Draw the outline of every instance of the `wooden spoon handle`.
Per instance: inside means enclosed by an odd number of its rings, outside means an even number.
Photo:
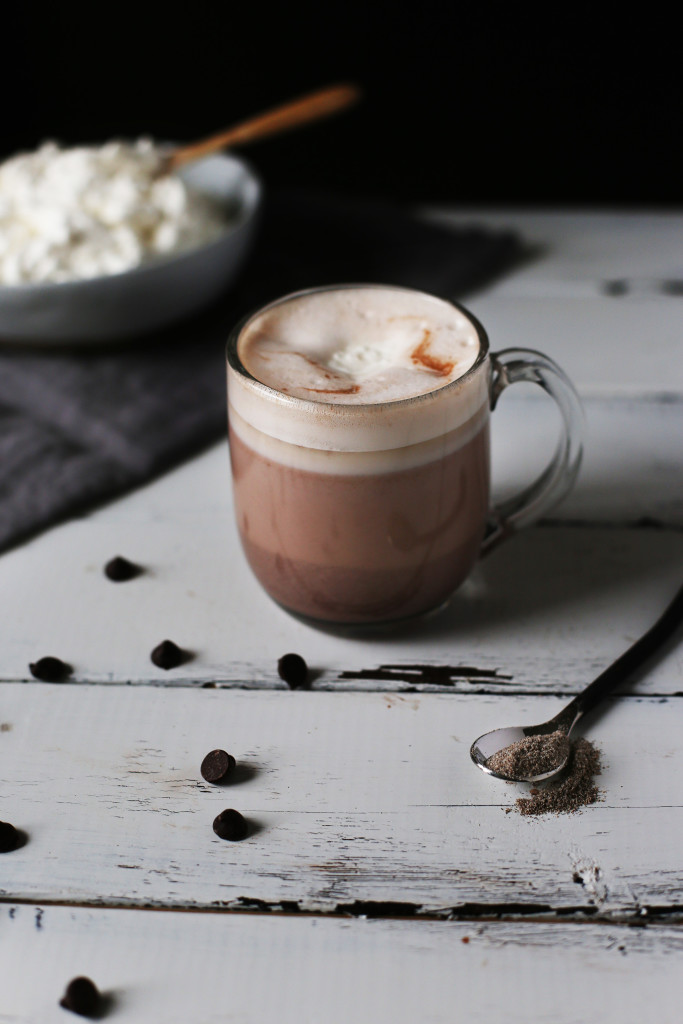
[[[325,88],[279,106],[198,142],[180,147],[169,155],[167,166],[172,171],[187,163],[201,158],[226,147],[253,141],[328,116],[349,106],[360,98],[360,90],[355,85],[343,84]]]

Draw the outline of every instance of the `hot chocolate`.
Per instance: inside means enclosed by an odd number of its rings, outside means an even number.
[[[228,341],[228,397],[235,508],[242,543],[252,569],[269,594],[289,610],[323,622],[360,624],[401,620],[441,605],[469,572],[480,553],[547,512],[570,490],[581,463],[582,412],[578,396],[561,368],[540,352],[513,348],[490,355],[485,330],[461,307],[410,289],[368,285],[341,285],[301,292],[270,304],[237,327]],[[505,388],[516,382],[535,383],[555,400],[563,420],[558,445],[550,464],[531,485],[489,512],[489,411]],[[487,519],[495,524],[482,546]]]
[[[230,346],[229,389],[230,438],[237,520],[243,547],[255,575],[273,598],[290,610],[314,619],[340,623],[389,621],[424,612],[441,604],[467,575],[478,555],[488,508],[488,369],[483,332],[455,306],[415,291],[365,285],[296,295],[266,308],[243,325]]]

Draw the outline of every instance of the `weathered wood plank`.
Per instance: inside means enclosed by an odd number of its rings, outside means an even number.
[[[424,210],[424,216],[455,225],[482,223],[498,229],[515,229],[536,250],[536,256],[487,286],[487,294],[525,295],[525,285],[544,283],[551,296],[555,287],[560,294],[582,297],[605,297],[599,286],[605,281],[624,280],[632,286],[624,294],[634,299],[639,294],[659,295],[664,302],[675,294],[656,287],[659,282],[675,280],[680,274],[683,215],[672,211],[653,212],[545,211],[517,209],[505,210],[470,209],[466,210]]]
[[[683,216],[672,214],[531,213],[527,211],[479,211],[457,212],[441,211],[432,215],[442,222],[457,224],[478,222],[501,228],[515,228],[534,250],[528,261],[465,302],[487,328],[494,348],[517,346],[538,348],[559,361],[585,394],[682,392],[683,362],[681,355],[681,231]],[[616,294],[605,294],[614,281],[620,286]]]
[[[683,402],[592,400],[587,404],[588,432],[585,463],[576,491],[553,515],[552,523],[603,524],[607,527],[641,523],[677,527],[673,532],[537,529],[510,542],[478,568],[445,615],[402,636],[359,641],[334,639],[293,621],[265,597],[245,566],[233,521],[226,445],[221,445],[164,478],[85,519],[72,521],[3,556],[0,571],[3,647],[0,679],[28,679],[28,664],[49,651],[73,663],[77,678],[93,681],[216,682],[276,686],[275,661],[286,649],[299,649],[320,673],[318,686],[338,686],[342,673],[366,673],[386,664],[469,666],[485,673],[483,686],[498,672],[513,676],[517,687],[571,689],[619,653],[647,625],[674,590],[683,556],[683,511],[680,482],[683,477]],[[536,470],[554,443],[554,411],[548,401],[504,397],[494,422],[494,477],[499,492],[509,493]],[[197,653],[186,668],[166,673],[151,665],[148,652],[167,635]],[[102,564],[119,552],[148,566],[148,573],[132,583],[114,586],[102,577]],[[465,690],[481,679],[459,670],[453,676]],[[660,681],[654,674],[649,682],[657,693]],[[356,685],[347,674],[340,685]]]
[[[498,297],[494,294],[483,296],[469,303],[471,310],[486,327],[494,349],[513,347],[537,348],[560,363],[584,396],[599,395],[679,394],[683,388],[683,365],[680,327],[683,302],[680,297],[667,299],[645,296],[630,300],[534,295],[527,297]]]
[[[258,1024],[324,1021],[329,1024],[396,1022],[467,1020],[479,1024],[500,1020],[516,1024],[599,1020],[605,1024],[639,1024],[650,1019],[673,1024],[680,1010],[680,955],[683,950],[683,933],[672,927],[634,928],[567,924],[368,921],[256,915],[164,913],[149,911],[73,909],[22,905],[0,907],[0,1020],[9,1024],[57,1024],[67,1018],[58,1003],[67,980],[78,974],[92,976],[107,997],[110,1018],[130,1024],[235,1021]]]
[[[602,749],[604,801],[573,816],[527,819],[504,811],[525,788],[493,781],[470,764],[470,741],[491,727],[542,720],[559,710],[556,698],[233,691],[2,684],[0,688],[0,816],[28,834],[26,846],[0,859],[0,895],[9,898],[213,907],[294,901],[302,908],[332,910],[366,900],[411,903],[425,912],[520,905],[529,912],[557,908],[622,915],[644,907],[676,908],[681,906],[679,834],[683,828],[683,699],[625,698],[612,702],[592,732]],[[198,767],[205,753],[218,745],[232,752],[242,767],[235,783],[219,789],[202,782]],[[253,823],[252,835],[241,843],[225,843],[214,836],[211,821],[227,805],[241,810]]]
[[[3,679],[30,679],[28,665],[47,653],[57,655],[73,665],[76,679],[99,682],[154,682],[166,685],[219,684],[282,687],[276,671],[277,658],[287,651],[300,651],[315,672],[315,687],[376,688],[442,685],[446,689],[514,689],[532,692],[576,692],[651,625],[678,588],[683,557],[683,533],[652,530],[538,528],[516,538],[481,563],[445,613],[407,630],[359,639],[332,636],[299,623],[273,604],[254,581],[239,550],[226,512],[226,522],[202,518],[119,525],[103,519],[74,523],[3,560]],[[148,565],[147,574],[128,584],[110,584],[101,574],[102,563],[119,552]],[[196,655],[183,667],[166,672],[151,665],[150,650],[167,636]],[[658,666],[640,684],[640,692],[665,693],[681,691],[681,655],[673,655],[673,671]]]
[[[648,519],[654,524],[683,529],[683,401],[641,397],[630,399],[625,397],[618,400],[585,400],[586,426],[584,457],[579,478],[572,492],[550,516],[554,522],[614,525],[637,525]],[[494,492],[515,493],[522,480],[529,480],[542,469],[549,457],[557,435],[557,414],[549,399],[516,399],[512,391],[501,398],[493,420],[492,449]],[[683,364],[683,348],[679,359]]]

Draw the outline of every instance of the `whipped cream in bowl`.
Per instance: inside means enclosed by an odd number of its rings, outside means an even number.
[[[200,246],[217,238],[230,221],[226,211],[177,175],[160,174],[163,151],[146,138],[133,143],[112,142],[100,147],[62,149],[53,142],[45,143],[35,153],[20,154],[0,164],[0,284],[45,283],[84,279],[126,271],[156,258]]]
[[[260,184],[244,161],[228,155],[211,156],[172,174],[165,173],[163,158],[169,149],[144,138],[133,143],[111,142],[99,147],[62,148],[48,142],[32,153],[15,156],[0,165],[0,341],[55,342],[94,342],[143,334],[190,315],[217,298],[240,267],[253,236],[261,194]]]

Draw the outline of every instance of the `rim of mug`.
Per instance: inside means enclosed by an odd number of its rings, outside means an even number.
[[[284,404],[301,407],[332,407],[336,409],[361,410],[380,407],[384,408],[401,406],[426,400],[449,389],[456,390],[468,377],[473,376],[489,355],[489,339],[484,327],[470,311],[455,300],[443,298],[424,291],[406,286],[366,282],[323,285],[297,290],[273,300],[246,314],[230,332],[226,345],[226,356],[228,365],[264,395]],[[271,309],[298,298],[323,292],[365,288],[370,289],[386,289],[412,293],[447,303],[467,318],[476,331],[479,343],[479,351],[474,363],[467,371],[453,380],[430,391],[386,402],[362,403],[338,402],[332,403],[317,399],[301,398],[287,394],[260,381],[247,370],[238,355],[238,342],[244,328],[258,316]]]

